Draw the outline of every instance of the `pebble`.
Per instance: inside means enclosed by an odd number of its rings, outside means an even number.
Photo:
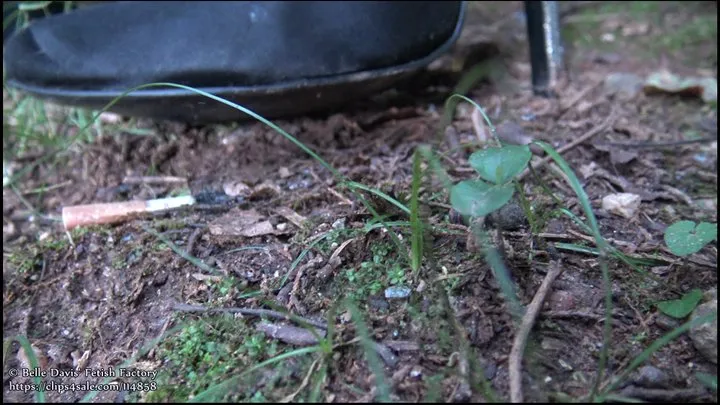
[[[332,224],[332,228],[337,230],[341,229],[345,229],[346,225],[346,218],[342,218],[335,220]]]
[[[636,385],[648,388],[660,388],[666,385],[668,381],[668,377],[665,372],[651,365],[647,365],[640,368],[637,373],[633,379],[633,383]]]
[[[368,302],[369,306],[373,309],[379,311],[383,311],[388,309],[389,307],[389,303],[384,299],[380,297],[369,297]]]
[[[491,362],[487,362],[483,363],[483,374],[486,380],[491,381],[495,376],[497,372],[498,367],[496,363],[493,361],[489,361]]]
[[[523,210],[517,201],[511,201],[498,210],[488,215],[488,218],[497,228],[508,231],[513,231],[522,227],[527,223],[527,219]]]
[[[240,181],[230,181],[223,184],[223,189],[224,193],[228,196],[233,197],[241,196],[246,197],[251,194],[251,188],[246,184]]]
[[[679,326],[679,322],[675,319],[661,313],[658,313],[655,319],[655,324],[659,327],[664,330],[671,330]]]
[[[553,292],[549,298],[546,305],[553,311],[569,311],[574,309],[577,305],[577,301],[573,293],[566,291],[562,290],[558,290]]]
[[[712,322],[708,322],[692,327],[688,333],[695,347],[706,359],[717,365],[717,317]],[[705,293],[706,302],[698,306],[693,312],[691,316],[691,321],[717,311],[717,289],[712,289]]]
[[[627,97],[633,97],[639,93],[642,88],[643,82],[643,78],[637,75],[629,73],[613,73],[606,77],[604,84],[604,89],[607,94],[621,94]]]
[[[384,293],[386,299],[404,299],[410,296],[412,290],[410,288],[403,286],[394,286],[386,288]]]

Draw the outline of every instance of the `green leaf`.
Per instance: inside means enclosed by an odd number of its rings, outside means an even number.
[[[684,318],[692,312],[701,300],[703,295],[701,290],[697,289],[694,289],[683,295],[682,299],[660,302],[657,304],[658,308],[665,314],[674,318]]]
[[[718,376],[700,372],[695,372],[695,376],[701,383],[709,388],[714,391],[717,392],[717,377]]]
[[[491,185],[480,180],[465,180],[453,186],[450,192],[450,199],[452,207],[463,215],[478,217],[485,216],[494,211],[500,208],[510,200],[514,192],[514,188],[512,184],[498,185]]]
[[[500,148],[494,147],[477,151],[470,156],[469,163],[480,175],[484,179],[496,184],[504,184],[523,171],[527,165],[531,158],[531,152],[529,146],[525,145],[506,145]]]
[[[677,222],[668,227],[664,236],[665,241],[669,249],[675,254],[679,256],[686,256],[697,252],[703,248],[704,246],[717,238],[717,224],[711,224],[706,222],[702,222],[696,226],[695,222],[686,220]]]
[[[23,2],[19,2],[18,7],[19,11],[33,11],[42,10],[48,7],[53,1],[25,1]]]

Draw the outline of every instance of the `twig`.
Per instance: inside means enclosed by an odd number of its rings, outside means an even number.
[[[203,270],[218,276],[219,272],[213,267],[208,265],[201,260],[189,254],[184,250],[171,241],[165,236],[161,234],[155,230],[151,228],[141,225],[144,231],[149,233],[157,238],[164,243],[169,247],[177,254],[194,265]]]
[[[591,313],[586,311],[547,311],[540,314],[538,314],[542,317],[549,318],[578,318],[592,320],[597,321],[601,321],[604,319],[604,315]]]
[[[171,317],[168,317],[164,323],[162,327],[158,336],[163,336],[165,333],[168,327],[171,322]],[[147,355],[148,359],[154,357],[155,352],[155,348],[158,346],[153,346],[150,350]]]
[[[584,99],[588,94],[602,83],[601,79],[596,81],[577,93],[569,102],[562,106],[557,117],[556,122],[559,122],[562,117],[563,117],[567,111],[582,99]]]
[[[522,384],[522,358],[530,331],[539,312],[552,283],[562,271],[561,261],[557,261],[552,261],[550,269],[527,309],[514,340],[509,359],[509,375],[511,402],[515,403],[519,403],[523,402]]]
[[[192,233],[188,239],[188,240],[185,251],[188,256],[192,256],[192,250],[193,252],[194,245],[198,237],[203,230],[203,228],[196,228]]]
[[[235,307],[223,308],[207,308],[202,306],[179,303],[172,307],[173,311],[186,312],[197,312],[220,313],[238,313],[242,315],[249,316],[266,317],[276,319],[293,321],[293,318],[298,319],[312,326],[326,330],[328,325],[324,322],[305,318],[298,316],[294,316],[292,317],[288,314],[272,310],[262,309],[256,309]]]
[[[182,177],[170,176],[127,176],[123,179],[123,183],[128,184],[182,184],[187,183],[187,178]]]
[[[614,122],[617,116],[617,112],[614,107],[612,111],[604,122],[594,127],[584,134],[573,141],[557,149],[558,154],[562,154],[585,142],[610,127]],[[549,156],[544,158],[532,165],[532,169],[536,170],[545,165],[553,159]],[[518,180],[521,180],[529,174],[530,172],[529,168],[518,176]]]
[[[458,396],[464,400],[472,398],[471,373],[469,360],[470,352],[470,344],[467,337],[465,328],[459,322],[455,313],[443,288],[439,288],[440,298],[448,319],[454,331],[459,342],[459,347],[457,352],[458,362],[458,376],[459,380],[447,402],[454,402]],[[496,402],[488,382],[481,376],[480,381],[483,388],[483,394],[489,402]]]
[[[620,391],[620,395],[627,398],[643,399],[653,402],[668,402],[672,403],[685,402],[693,402],[709,393],[703,388],[675,389],[670,390],[662,389],[654,389],[635,386],[631,385]]]
[[[69,180],[64,182],[45,187],[40,187],[24,191],[21,191],[20,194],[24,196],[26,195],[44,193],[49,191],[67,186],[72,184],[72,181]]]
[[[305,269],[310,266],[306,265],[304,266],[299,266],[295,276],[292,289],[290,293],[290,298],[288,303],[286,307],[290,311],[294,305],[297,311],[301,309],[296,304],[296,295],[300,288],[301,280]]]
[[[319,357],[314,360],[304,378],[301,384],[297,390],[279,401],[281,403],[287,403],[292,402],[297,395],[307,386],[309,382],[311,377],[314,373],[315,368],[320,364],[321,358]]]
[[[328,187],[327,190],[336,197],[340,200],[346,205],[352,205],[353,203],[352,201],[337,191],[330,187]]]

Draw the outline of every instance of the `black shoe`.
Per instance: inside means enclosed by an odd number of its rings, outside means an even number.
[[[267,117],[275,117],[321,110],[381,91],[412,72],[425,66],[449,49],[460,33],[465,7],[461,1],[377,2],[354,1],[332,2],[319,1],[255,2],[139,2],[103,3],[34,21],[25,29],[12,36],[4,46],[6,84],[36,96],[67,104],[99,109],[130,88],[151,82],[172,82],[187,85],[226,98]],[[186,90],[167,87],[140,90],[127,95],[109,110],[125,115],[197,122],[234,120],[248,117],[235,109]]]

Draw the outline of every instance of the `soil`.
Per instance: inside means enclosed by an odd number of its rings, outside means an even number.
[[[508,358],[517,329],[493,273],[468,236],[468,227],[449,210],[447,195],[438,179],[429,173],[421,191],[426,221],[434,225],[425,242],[427,255],[416,279],[386,229],[364,230],[374,216],[330,171],[274,130],[255,122],[200,127],[143,120],[126,120],[91,141],[34,168],[19,182],[19,193],[3,188],[3,341],[26,335],[45,369],[108,369],[130,361],[132,370],[157,371],[155,392],[99,391],[93,401],[183,401],[279,353],[304,346],[297,338],[257,332],[258,323],[294,324],[252,316],[178,311],[180,303],[211,308],[286,309],[307,319],[327,323],[330,309],[347,297],[355,299],[371,339],[381,345],[379,365],[393,401],[488,401],[477,381],[487,378],[500,398],[509,398]],[[612,123],[592,138],[562,154],[580,178],[597,214],[602,234],[624,253],[636,257],[654,257],[656,262],[636,270],[619,260],[609,260],[613,302],[613,332],[603,384],[622,373],[632,360],[677,323],[658,312],[655,302],[676,298],[695,287],[704,291],[717,284],[717,247],[712,244],[683,261],[666,249],[662,235],[669,224],[681,219],[717,223],[717,143],[713,141],[662,148],[626,148],[592,146],[604,142],[659,142],[683,140],[692,133],[713,136],[718,112],[698,99],[664,94],[607,95],[602,80],[615,71],[646,76],[660,66],[679,74],[717,77],[717,41],[649,56],[638,50],[674,32],[701,13],[716,15],[716,2],[685,8],[669,2],[661,10],[667,25],[654,26],[620,13],[593,20],[586,8],[599,7],[592,1],[568,12],[564,18],[576,18],[568,39],[567,74],[551,99],[532,95],[523,26],[517,17],[521,2],[496,4],[472,4],[464,33],[453,52],[401,86],[336,113],[274,121],[348,178],[408,202],[413,172],[413,153],[419,145],[430,145],[443,156],[442,164],[454,182],[473,177],[467,158],[477,147],[470,105],[460,104],[448,128],[441,127],[444,102],[465,71],[480,61],[493,60],[494,73],[475,84],[468,95],[486,109],[496,126],[511,125],[559,149],[614,116]],[[592,247],[583,230],[557,211],[563,207],[584,218],[573,191],[547,169],[522,180],[522,188],[536,215],[534,224],[502,232],[504,259],[523,305],[529,304],[554,259],[564,267],[531,333],[523,364],[523,389],[528,402],[584,397],[592,389],[603,339],[603,283],[599,260],[592,254],[552,248],[558,241]],[[281,400],[301,388],[294,400],[371,401],[380,395],[371,360],[360,344],[336,346],[320,367],[307,355],[288,358],[234,382],[217,400]],[[66,232],[58,221],[63,205],[169,197],[179,191],[177,185],[127,183],[127,176],[183,176],[199,204],[183,210]],[[717,366],[702,356],[685,333],[656,352],[645,362],[666,373],[661,388],[688,401],[717,402],[716,394],[703,390],[694,373],[717,374]],[[35,393],[14,391],[11,384],[32,383],[32,378],[9,376],[8,369],[19,369],[26,355],[15,342],[4,350],[4,401],[32,402]],[[643,197],[637,213],[628,219],[601,209],[604,195],[629,191]],[[350,311],[340,307],[334,319],[336,344],[350,341],[363,331]],[[386,221],[408,221],[407,216],[380,198],[369,199]],[[582,31],[600,34],[611,27],[617,34],[613,41],[588,44],[579,39]],[[382,292],[393,284],[411,286],[409,299],[386,299]],[[47,392],[47,401],[79,401],[88,391]],[[272,227],[254,236],[240,217],[248,215]],[[100,381],[97,376],[46,378],[64,384]],[[191,351],[189,325],[201,325],[200,344]],[[178,255],[165,241],[204,263],[199,265]],[[394,228],[409,247],[410,229]],[[554,192],[562,206],[544,192],[541,183]],[[55,185],[41,194],[26,191]],[[137,377],[114,380],[138,383]],[[130,127],[151,135],[139,137]],[[226,195],[234,187],[241,195]]]

